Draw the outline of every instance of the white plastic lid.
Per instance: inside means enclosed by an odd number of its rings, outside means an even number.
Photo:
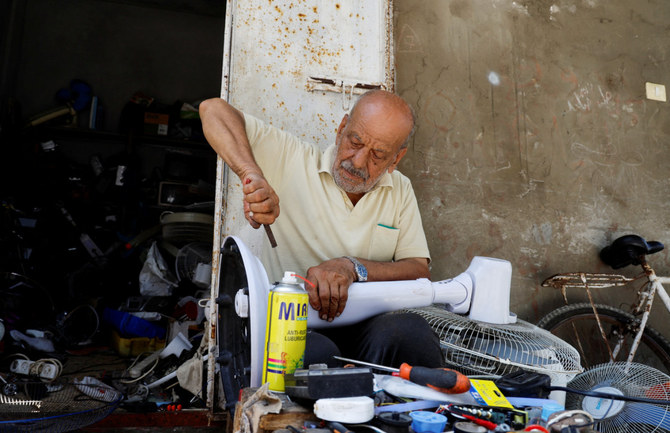
[[[317,400],[313,405],[314,414],[319,418],[328,421],[332,421],[350,424],[364,423],[374,418],[374,400],[366,396],[359,396],[357,397],[325,398]]]
[[[291,284],[298,284],[298,280],[297,279],[294,275],[295,275],[295,272],[291,271],[285,271],[284,275],[282,279],[282,283]]]

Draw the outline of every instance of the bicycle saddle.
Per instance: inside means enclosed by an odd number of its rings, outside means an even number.
[[[652,254],[660,251],[664,249],[664,245],[660,242],[654,241],[647,241],[639,235],[629,234],[618,238],[609,245],[601,250],[600,255],[601,260],[606,264],[610,266],[614,269],[618,269],[632,264],[639,265],[643,262],[646,255]]]

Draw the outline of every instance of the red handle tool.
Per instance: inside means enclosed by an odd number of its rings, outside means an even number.
[[[441,368],[413,367],[406,363],[402,364],[399,369],[384,366],[336,356],[332,357],[344,361],[367,366],[391,372],[398,373],[400,377],[422,386],[427,386],[440,392],[451,394],[457,394],[467,392],[470,388],[470,382],[467,376],[457,371],[451,369]]]
[[[399,373],[400,377],[420,385],[427,386],[440,392],[451,394],[457,394],[467,392],[470,388],[470,382],[467,376],[454,370],[446,368],[430,368],[417,366],[413,367],[406,363],[400,365]]]

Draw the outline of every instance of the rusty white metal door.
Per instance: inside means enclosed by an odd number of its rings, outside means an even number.
[[[337,125],[359,95],[372,88],[394,89],[394,78],[392,35],[392,0],[232,0],[227,5],[221,96],[237,108],[318,145],[323,149],[334,142]],[[218,298],[218,250],[225,236],[234,235],[242,239],[255,255],[259,256],[265,231],[252,229],[243,217],[240,180],[218,159],[217,186],[211,299]],[[216,308],[210,308],[210,349],[208,387],[208,404],[213,407],[214,362],[217,352]]]

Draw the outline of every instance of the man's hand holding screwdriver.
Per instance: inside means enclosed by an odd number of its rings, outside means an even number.
[[[262,223],[272,247],[276,247],[277,244],[269,224],[272,224],[279,214],[279,199],[277,195],[270,186],[266,179],[261,176],[255,176],[251,175],[245,178],[243,187],[244,199],[244,216],[255,229],[259,228]]]

